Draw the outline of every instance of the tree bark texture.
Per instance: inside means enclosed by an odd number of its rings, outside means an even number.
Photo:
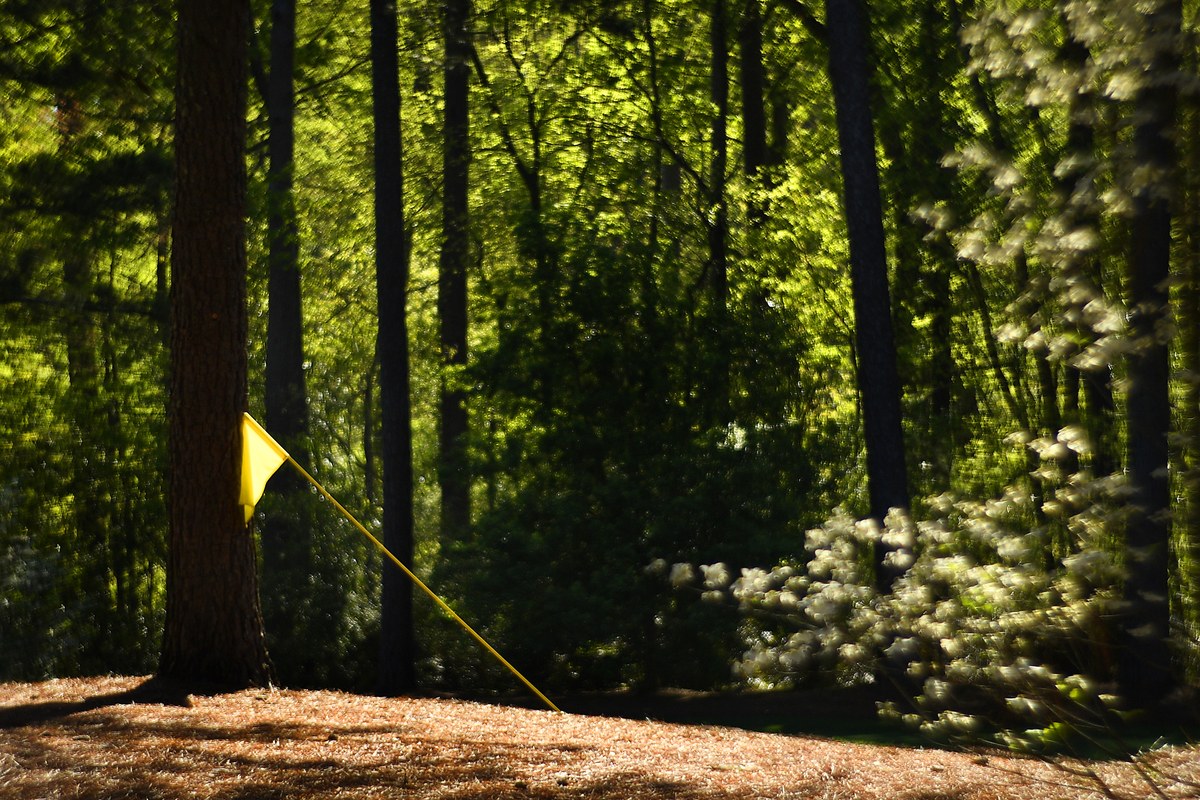
[[[710,97],[714,110],[710,132],[711,146],[709,169],[709,212],[708,231],[712,350],[709,384],[704,390],[709,400],[710,422],[719,425],[728,424],[731,411],[731,366],[729,352],[729,231],[727,185],[729,96],[730,92],[728,26],[725,0],[711,0],[710,39],[711,48]]]
[[[265,422],[267,430],[301,465],[308,466],[308,417],[302,334],[302,315],[298,230],[293,188],[294,160],[296,0],[273,0],[271,9],[270,62],[266,99],[269,123],[267,221],[268,255],[268,305],[265,374]],[[272,650],[278,658],[279,679],[287,685],[311,685],[315,680],[317,651],[308,641],[317,612],[312,605],[314,564],[307,484],[295,470],[283,469],[272,478],[269,491],[283,501],[265,506],[260,534],[262,558],[263,610]]]
[[[761,0],[745,0],[738,32],[740,63],[741,112],[743,133],[743,157],[745,174],[755,177],[768,161],[765,102],[764,98],[765,76],[763,61],[763,23],[761,9]]]
[[[1183,568],[1183,613],[1190,638],[1200,639],[1200,380],[1196,380],[1200,373],[1200,187],[1196,184],[1200,173],[1200,108],[1193,104],[1185,109],[1186,121],[1180,120],[1181,133],[1178,139],[1182,154],[1184,188],[1181,212],[1184,238],[1183,261],[1179,269],[1184,280],[1180,295],[1180,346],[1183,368],[1189,379],[1185,385],[1183,407],[1185,411],[1178,426],[1184,434],[1184,490],[1186,497],[1186,517],[1183,524],[1186,553],[1181,553],[1178,561]],[[1193,50],[1187,57],[1187,69],[1195,73],[1200,55]]]
[[[1145,185],[1136,187],[1132,225],[1129,289],[1134,350],[1128,361],[1127,427],[1128,431],[1128,475],[1132,496],[1126,534],[1126,577],[1124,597],[1127,607],[1123,634],[1120,685],[1128,700],[1145,706],[1160,701],[1173,684],[1168,642],[1170,619],[1168,578],[1171,529],[1168,438],[1172,416],[1169,390],[1170,368],[1167,342],[1170,314],[1167,282],[1170,275],[1172,212],[1170,196],[1176,168],[1175,132],[1177,105],[1176,76],[1182,12],[1180,0],[1168,0],[1148,15],[1145,46],[1153,49],[1146,82],[1137,99],[1138,121],[1134,136],[1138,164],[1146,169]]]
[[[268,135],[269,173],[268,177],[269,303],[266,349],[266,429],[302,464],[307,463],[306,440],[308,418],[303,364],[301,288],[298,251],[299,242],[293,189],[295,96],[294,72],[296,13],[295,0],[273,0],[268,94],[269,131]]]
[[[385,548],[412,569],[414,549],[412,446],[408,338],[406,309],[409,268],[409,251],[404,216],[396,5],[390,0],[371,0],[371,51],[374,122],[376,269],[379,325],[377,345],[380,363],[383,481],[383,536]],[[408,577],[385,561],[382,576],[379,690],[388,696],[409,691],[416,687],[413,587]]]
[[[468,196],[470,155],[469,124],[469,80],[472,45],[469,32],[471,0],[447,0],[443,7],[444,65],[443,172],[442,235],[439,263],[438,300],[439,333],[443,364],[449,374],[443,379],[440,391],[439,482],[441,493],[440,539],[446,543],[462,541],[470,527],[470,474],[467,449],[469,425],[465,391],[461,387],[458,372],[468,361],[467,269],[470,255]]]
[[[844,202],[849,239],[851,279],[856,328],[857,376],[863,409],[871,516],[882,521],[891,508],[909,508],[909,500],[901,422],[900,393],[891,315],[882,207],[872,114],[869,105],[869,79],[864,12],[859,0],[826,0],[826,21],[829,49],[829,71],[834,96],[844,189]],[[887,589],[899,572],[884,565],[885,551],[878,552],[878,582],[881,589]]]
[[[159,671],[163,677],[230,686],[265,685],[270,677],[258,592],[255,549],[238,500],[241,459],[240,425],[247,398],[245,109],[249,6],[247,0],[182,0],[179,6],[176,141],[176,187],[172,261],[170,401],[168,411],[169,443],[169,544],[165,631]]]

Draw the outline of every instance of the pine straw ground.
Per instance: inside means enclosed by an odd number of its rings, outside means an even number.
[[[875,746],[718,727],[608,718],[443,699],[388,699],[331,692],[252,690],[229,694],[185,695],[131,677],[0,685],[0,798],[220,798],[224,800],[272,800],[276,798],[520,798],[614,798],[618,800],[754,798],[958,800],[1099,798],[1097,777],[1107,783],[1111,797],[1200,797],[1200,750],[1167,748],[1151,757],[1157,792],[1127,764],[1052,764],[1002,755]]]

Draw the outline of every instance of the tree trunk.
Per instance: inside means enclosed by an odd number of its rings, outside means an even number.
[[[1137,705],[1151,705],[1162,699],[1173,684],[1168,640],[1170,619],[1168,577],[1171,524],[1168,439],[1171,417],[1167,336],[1170,318],[1167,284],[1170,273],[1172,210],[1169,195],[1174,184],[1176,151],[1174,136],[1176,126],[1178,51],[1182,15],[1180,0],[1167,0],[1147,16],[1147,46],[1154,49],[1146,74],[1150,77],[1137,98],[1139,121],[1134,136],[1138,163],[1148,171],[1143,185],[1135,187],[1129,282],[1131,325],[1135,348],[1128,361],[1127,427],[1128,431],[1128,476],[1132,495],[1126,533],[1126,577],[1124,597],[1127,604],[1119,682],[1126,697]]]
[[[269,132],[268,137],[269,171],[268,179],[269,307],[266,348],[266,427],[294,458],[304,464],[307,460],[307,400],[303,365],[301,289],[298,253],[298,232],[293,188],[295,95],[294,64],[296,15],[295,0],[273,0],[268,95]]]
[[[406,312],[409,271],[409,249],[403,207],[403,153],[401,137],[396,5],[388,0],[371,0],[371,47],[374,124],[376,264],[379,326],[377,346],[380,362],[383,480],[383,527],[385,547],[411,569],[414,555],[412,449],[408,339]],[[385,562],[382,577],[379,690],[390,696],[409,691],[416,687],[412,583],[399,571]]]
[[[470,149],[469,130],[469,74],[471,59],[470,22],[471,0],[447,0],[443,7],[444,65],[443,176],[442,235],[439,263],[438,301],[439,335],[443,365],[448,374],[443,377],[440,389],[439,480],[441,495],[440,537],[447,544],[465,539],[470,526],[470,474],[467,451],[469,424],[465,392],[462,388],[459,370],[466,365],[468,356],[467,270],[469,259],[469,211],[468,204]]]
[[[711,336],[711,368],[708,387],[701,387],[709,400],[709,422],[718,425],[728,424],[730,416],[730,376],[728,302],[728,241],[729,237],[728,202],[726,195],[726,174],[728,159],[728,144],[727,127],[729,111],[729,52],[725,0],[712,0],[710,36],[711,52],[710,97],[714,111],[711,127],[711,148],[709,170],[709,218],[708,226]]]
[[[295,96],[294,69],[296,12],[295,0],[272,0],[270,41],[270,65],[266,102],[269,119],[267,223],[269,273],[265,376],[265,428],[303,466],[308,464],[308,420],[302,337],[302,316],[297,223],[293,189]],[[313,628],[304,610],[312,586],[311,523],[306,517],[307,483],[293,470],[281,470],[271,479],[272,490],[281,502],[268,506],[261,531],[264,607],[267,628],[272,634],[272,649],[279,658],[280,679],[287,683],[311,684],[317,666],[311,662],[317,653],[308,640]]]
[[[768,160],[766,129],[766,116],[764,96],[765,77],[763,65],[763,44],[761,0],[745,0],[739,30],[741,109],[743,133],[743,151],[744,169],[747,175],[756,176]]]
[[[954,391],[957,368],[953,353],[954,307],[950,280],[956,266],[956,251],[944,232],[925,229],[930,265],[924,280],[926,284],[925,311],[930,319],[929,342],[929,396],[930,434],[947,441],[936,455],[936,473],[939,479],[948,482],[952,473],[957,426],[953,411]],[[948,73],[947,62],[953,63],[957,32],[946,23],[944,10],[939,0],[927,0],[921,9],[921,71],[928,82],[918,106],[920,110],[916,142],[918,168],[925,173],[924,200],[932,204],[951,200],[947,195],[956,180],[941,161],[957,144],[952,137],[951,113],[946,106],[945,99],[954,76]]]
[[[1178,425],[1184,434],[1184,484],[1186,516],[1183,524],[1185,552],[1178,559],[1183,567],[1181,577],[1184,612],[1189,638],[1200,642],[1200,186],[1196,183],[1200,174],[1200,108],[1190,103],[1186,109],[1186,123],[1181,122],[1183,132],[1177,141],[1186,148],[1182,163],[1186,183],[1181,192],[1184,239],[1183,260],[1180,269],[1184,281],[1179,293],[1180,341],[1181,358],[1185,375],[1183,408],[1187,410]],[[1199,66],[1196,58],[1200,55],[1193,50],[1188,56],[1186,69],[1194,74]],[[1200,650],[1191,647],[1191,671],[1199,667]]]
[[[867,57],[864,12],[859,0],[826,0],[826,20],[829,48],[829,67],[837,121],[850,254],[851,284],[855,314],[858,383],[862,398],[871,516],[882,521],[890,509],[909,507],[900,406],[900,391],[892,326],[882,209],[872,116],[869,105],[869,65]],[[904,570],[886,564],[887,549],[881,544],[877,554],[877,585],[885,591]]]
[[[166,618],[159,674],[168,678],[233,686],[265,685],[271,679],[259,602],[254,544],[238,501],[241,460],[241,417],[247,402],[246,217],[245,124],[249,3],[245,0],[181,0],[178,13],[178,44],[175,212],[173,230],[169,426],[169,553],[167,567]]]

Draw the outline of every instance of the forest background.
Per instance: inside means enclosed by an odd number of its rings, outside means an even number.
[[[388,524],[387,460],[387,419],[402,419],[380,364],[400,351],[408,370],[414,568],[525,672],[551,688],[778,686],[902,677],[917,695],[916,722],[967,732],[981,707],[1044,721],[1045,694],[1095,710],[1121,694],[1149,704],[1196,677],[1200,620],[1200,148],[1194,3],[1054,0],[828,0],[692,0],[417,2],[395,8],[403,179],[389,183],[394,215],[380,224],[377,15],[385,4],[279,0],[251,4],[247,140],[250,411],[372,529]],[[168,569],[167,442],[177,17],[169,2],[7,1],[0,9],[4,134],[0,144],[0,373],[0,679],[154,670],[159,661]],[[275,478],[256,515],[266,633],[276,679],[288,685],[371,689],[388,682],[378,556],[296,480]],[[429,688],[506,688],[509,678],[434,610],[418,604],[407,679]],[[400,305],[375,282],[385,241],[405,262]]]

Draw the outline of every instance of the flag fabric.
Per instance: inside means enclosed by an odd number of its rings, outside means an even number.
[[[268,480],[289,457],[288,453],[246,412],[243,416],[242,433],[242,465],[239,503],[243,506],[245,513],[245,520],[248,525],[252,517],[255,505],[262,495]]]

